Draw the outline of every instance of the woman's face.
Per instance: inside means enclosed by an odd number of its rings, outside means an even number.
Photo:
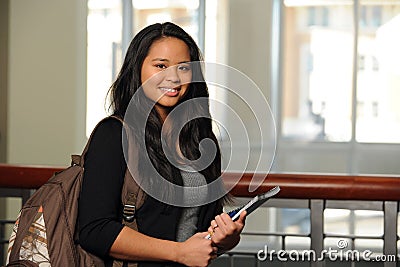
[[[190,55],[188,46],[182,40],[172,37],[164,37],[154,42],[150,48],[147,56],[144,60],[141,71],[141,80],[143,89],[146,96],[153,101],[156,102],[156,110],[164,117],[168,108],[174,107],[183,97],[187,91],[190,81],[191,83],[192,74],[190,62]]]

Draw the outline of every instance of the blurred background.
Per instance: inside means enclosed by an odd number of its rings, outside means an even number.
[[[155,22],[172,21],[183,27],[196,40],[204,54],[205,61],[226,64],[244,73],[257,85],[268,102],[274,119],[276,150],[273,164],[262,162],[258,165],[258,155],[251,155],[246,170],[318,173],[399,175],[400,168],[400,1],[394,0],[142,0],[0,0],[0,162],[18,164],[69,165],[69,154],[80,153],[95,124],[108,113],[106,94],[120,67],[126,50],[133,36],[144,27]],[[325,213],[325,229],[332,233],[380,236],[383,232],[383,211],[327,209]],[[288,231],[294,233],[307,233],[309,229],[309,209],[264,208],[245,227],[252,231]],[[15,218],[19,200],[0,198],[0,217]],[[272,148],[271,139],[250,138],[250,146],[258,153]],[[222,150],[230,146],[239,148],[239,153],[230,158],[232,166],[242,161],[240,149],[249,149],[240,143],[226,144],[225,136],[220,136]],[[210,88],[211,97],[232,106],[237,101],[222,91]],[[236,125],[231,122],[231,115],[215,106],[212,111],[234,132]],[[293,238],[293,248],[310,241]],[[258,136],[255,128],[248,128],[249,136]],[[382,244],[377,242],[373,245],[379,251]],[[238,111],[246,115],[248,110]]]

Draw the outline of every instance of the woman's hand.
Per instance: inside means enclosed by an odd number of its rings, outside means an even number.
[[[182,264],[186,266],[197,267],[204,267],[209,265],[213,259],[217,258],[217,248],[212,246],[212,241],[205,237],[209,234],[206,232],[201,233],[197,233],[187,240],[185,242],[179,243],[177,251],[178,255],[177,256],[177,261]]]
[[[208,229],[209,233],[211,233],[211,240],[214,245],[220,250],[227,251],[235,247],[239,243],[240,239],[240,235],[245,225],[246,211],[243,211],[240,215],[239,219],[234,222],[228,214],[224,213],[217,215],[213,221]]]

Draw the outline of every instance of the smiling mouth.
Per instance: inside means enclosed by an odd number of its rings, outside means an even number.
[[[158,88],[162,91],[168,93],[177,93],[179,90],[180,89],[174,88],[160,87],[162,88]]]
[[[160,90],[168,92],[177,92],[178,90],[177,89],[169,88],[160,88]]]

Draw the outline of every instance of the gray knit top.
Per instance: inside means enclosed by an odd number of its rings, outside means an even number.
[[[184,188],[184,194],[185,202],[194,203],[192,202],[201,203],[204,201],[206,197],[207,191],[206,187],[201,187],[202,185],[206,185],[206,180],[204,176],[189,166],[185,166],[184,168],[181,168],[181,173],[183,181]],[[179,222],[177,231],[176,236],[176,241],[181,242],[185,241],[197,232],[197,224],[200,207],[199,205],[194,207],[187,207],[183,208],[182,214]],[[199,187],[197,191],[197,187]]]

